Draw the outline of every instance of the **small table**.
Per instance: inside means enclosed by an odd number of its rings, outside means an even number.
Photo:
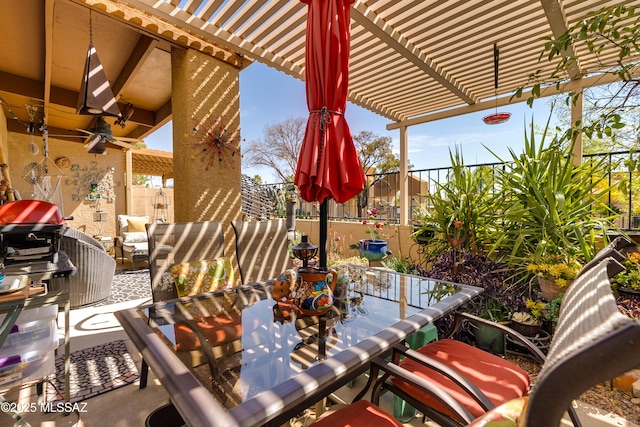
[[[304,316],[287,322],[286,309],[270,298],[272,285],[269,281],[235,288],[221,292],[209,293],[116,312],[116,316],[131,339],[167,390],[171,399],[186,422],[191,426],[228,425],[279,425],[326,396],[367,370],[370,359],[389,353],[392,347],[435,320],[452,311],[481,292],[480,288],[445,282],[379,269],[348,265],[349,274],[356,278],[346,300],[337,300],[333,309],[322,316]]]
[[[111,253],[111,251],[114,247],[114,240],[112,237],[106,236],[101,236],[98,240],[101,242],[104,248],[107,253]]]

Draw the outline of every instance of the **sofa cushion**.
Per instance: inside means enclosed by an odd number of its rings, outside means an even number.
[[[147,223],[149,223],[149,217],[145,215],[118,215],[117,220],[118,218],[119,233],[121,236],[123,232],[139,231],[146,232],[145,225]],[[129,227],[128,220],[133,218],[134,222],[139,221],[143,221],[142,229],[134,230],[128,230],[128,225]]]
[[[125,244],[142,243],[146,243],[147,241],[147,236],[145,232],[124,232],[122,233],[123,239],[123,243]]]
[[[170,268],[170,271],[175,283],[179,297],[199,294],[205,292],[218,290],[230,287],[234,285],[234,275],[230,259],[225,257],[202,260],[191,262],[187,262],[174,265]]]
[[[122,248],[124,252],[132,256],[139,256],[148,255],[148,242],[142,242],[140,243],[123,243]]]
[[[146,217],[131,217],[127,219],[127,231],[130,232],[146,232],[145,226],[148,221],[148,217],[144,216]]]

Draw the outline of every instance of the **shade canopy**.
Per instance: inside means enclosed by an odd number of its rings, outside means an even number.
[[[332,199],[339,203],[349,200],[364,189],[365,177],[348,125],[344,116],[348,91],[348,78],[350,31],[350,6],[354,0],[300,0],[308,5],[306,39],[305,66],[307,105],[310,112],[296,170],[295,183],[298,187],[302,200],[322,202],[326,199]]]

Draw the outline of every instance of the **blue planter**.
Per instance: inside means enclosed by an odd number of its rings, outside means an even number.
[[[380,240],[364,239],[359,241],[360,245],[359,250],[360,256],[365,258],[371,261],[376,261],[384,259],[387,255],[387,240]]]

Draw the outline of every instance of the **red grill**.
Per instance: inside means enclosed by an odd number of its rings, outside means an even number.
[[[48,261],[54,263],[59,261],[58,252],[63,229],[64,221],[56,205],[47,202],[34,200],[21,200],[13,202],[6,203],[0,207],[0,234],[1,250],[5,266],[21,263],[31,263],[39,261]]]

